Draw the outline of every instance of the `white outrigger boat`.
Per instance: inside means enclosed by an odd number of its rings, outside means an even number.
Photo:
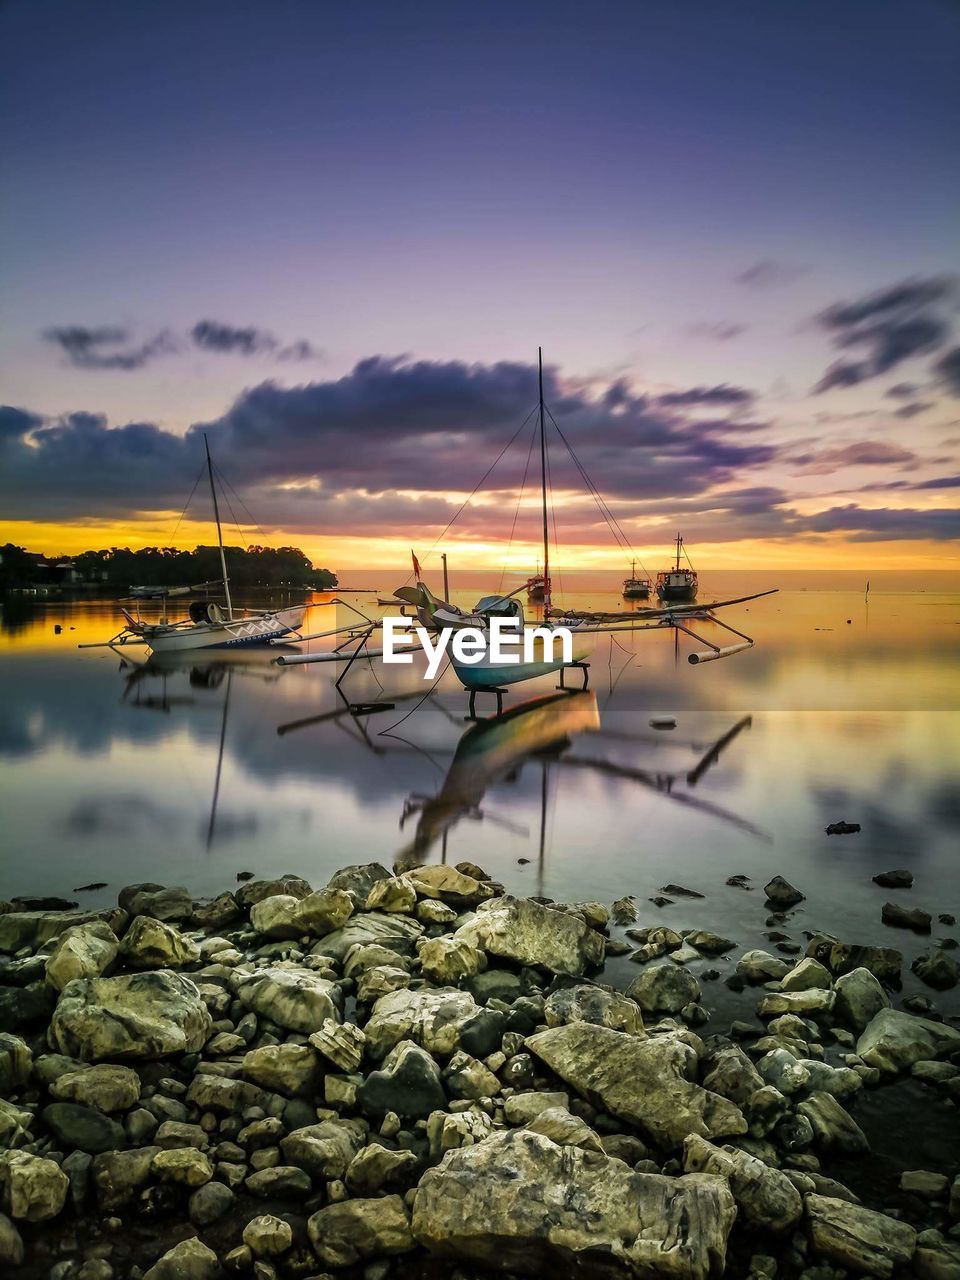
[[[464,662],[450,647],[450,663],[465,689],[471,694],[471,715],[476,693],[484,690],[496,694],[499,712],[505,687],[559,671],[562,688],[565,668],[580,669],[585,687],[588,677],[585,649],[575,649],[570,658],[555,655],[550,633],[560,628],[569,630],[576,646],[579,636],[624,631],[675,629],[682,632],[705,647],[688,654],[688,662],[695,665],[724,658],[752,647],[754,639],[716,617],[716,610],[776,593],[770,590],[733,599],[703,603],[689,602],[618,613],[567,612],[553,609],[550,590],[550,553],[548,511],[548,477],[545,414],[549,417],[583,476],[587,475],[543,400],[542,351],[539,355],[539,445],[540,449],[543,565],[543,622],[527,625],[518,595],[527,587],[526,583],[510,594],[483,597],[469,614],[450,602],[437,599],[422,580],[419,565],[414,555],[415,586],[398,587],[394,597],[413,607],[422,626],[433,629],[475,627],[487,635],[486,651],[478,661]],[[328,602],[344,604],[361,617],[362,622],[301,637],[305,641],[334,636],[346,636],[332,651],[286,655],[276,660],[281,666],[346,661],[350,665],[359,658],[383,656],[383,648],[368,648],[373,632],[382,626],[382,619],[368,619],[345,601],[335,599]],[[515,623],[517,635],[524,641],[532,631],[533,659],[513,663],[494,662],[490,657],[489,630],[493,618],[508,618]],[[734,641],[721,645],[691,627],[691,623],[708,622],[727,631]],[[345,670],[338,679],[338,687],[346,674]]]
[[[187,618],[171,622],[164,616],[155,622],[144,621],[121,606],[125,627],[109,641],[78,646],[82,648],[101,647],[120,648],[129,645],[145,645],[158,654],[204,649],[233,649],[267,645],[285,640],[298,639],[307,607],[303,605],[280,610],[235,612],[232,603],[212,460],[206,435],[204,435],[206,463],[217,533],[225,607],[214,601],[200,600],[190,603]],[[157,590],[155,597],[165,601],[169,597],[190,593],[190,587]]]

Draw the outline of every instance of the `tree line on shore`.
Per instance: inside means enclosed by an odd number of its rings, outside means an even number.
[[[9,543],[0,548],[0,590],[47,581],[67,585],[94,584],[107,588],[127,589],[132,586],[183,586],[221,579],[221,571],[218,546],[198,546],[190,551],[170,547],[118,548],[85,551],[65,558],[44,556]],[[252,545],[248,547],[224,547],[230,583],[238,588],[285,587],[324,589],[336,586],[337,576],[328,569],[315,567],[301,549],[292,546],[274,547]]]

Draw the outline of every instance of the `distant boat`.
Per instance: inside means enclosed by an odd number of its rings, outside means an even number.
[[[682,536],[678,532],[676,543],[676,558],[674,567],[657,573],[656,590],[661,601],[692,601],[696,599],[698,588],[698,576],[690,563],[685,551]],[[681,566],[681,555],[687,559],[687,566]]]
[[[526,586],[527,600],[532,603],[541,603],[550,597],[550,584],[548,579],[539,569],[539,564],[536,573],[527,581]]]
[[[647,577],[639,578],[635,576],[636,562],[634,559],[631,563],[631,575],[623,580],[622,598],[628,600],[649,598],[651,590],[651,580]]]

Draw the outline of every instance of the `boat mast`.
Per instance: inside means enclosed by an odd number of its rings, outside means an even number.
[[[538,347],[539,422],[541,465],[542,523],[543,527],[544,587],[544,617],[546,618],[549,613],[551,603],[550,594],[547,495],[546,452],[544,414],[542,347]]]
[[[225,556],[218,502],[215,485],[208,439],[204,431],[204,439],[209,481],[217,530],[219,551],[228,618],[232,619],[233,614]]]
[[[682,540],[681,534],[678,531],[677,538],[676,563],[676,571],[680,571],[680,563]]]

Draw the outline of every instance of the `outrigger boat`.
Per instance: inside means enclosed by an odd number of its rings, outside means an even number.
[[[698,590],[698,576],[691,563],[685,550],[682,535],[678,532],[676,540],[676,558],[674,568],[658,572],[656,586],[658,597],[664,601],[688,602],[695,600]],[[681,566],[681,554],[687,559],[687,566]]]
[[[543,621],[528,627],[521,604],[515,597],[528,588],[526,582],[509,594],[482,597],[469,613],[435,596],[423,580],[418,559],[413,556],[415,585],[397,588],[395,597],[413,608],[421,625],[430,629],[476,627],[489,641],[479,661],[467,662],[450,650],[450,662],[463,687],[471,694],[471,714],[476,693],[484,690],[496,693],[499,710],[505,687],[559,671],[573,667],[582,671],[584,686],[587,680],[586,650],[578,645],[579,636],[624,631],[675,629],[681,631],[705,647],[688,655],[688,661],[694,665],[727,657],[754,646],[753,639],[715,616],[717,610],[776,593],[770,590],[733,599],[701,604],[690,601],[623,613],[579,612],[553,609],[551,596],[546,417],[550,420],[596,497],[596,490],[544,402],[542,360],[540,351],[538,419],[540,462],[543,568]],[[364,625],[353,624],[301,637],[304,641],[342,635],[347,637],[330,652],[289,654],[277,659],[279,664],[292,665],[348,661],[383,656],[383,648],[368,648],[373,632],[382,626],[382,620],[361,616]],[[521,641],[532,631],[533,659],[506,664],[491,660],[489,638],[491,619],[511,618]],[[554,655],[551,632],[561,628],[569,630],[577,647],[570,658]],[[693,628],[696,622],[708,622],[728,632],[734,639],[730,644],[718,644]],[[601,501],[601,510],[609,523],[612,519],[621,544],[628,546],[625,534]],[[350,603],[336,598],[329,603],[339,603],[359,613]]]
[[[195,600],[189,606],[187,618],[171,622],[165,616],[156,622],[144,621],[121,606],[125,627],[109,641],[80,647],[122,647],[126,645],[146,645],[155,653],[181,652],[198,649],[233,649],[266,645],[283,640],[298,639],[307,606],[257,612],[245,610],[235,613],[231,598],[214,472],[208,441],[204,433],[206,463],[217,533],[225,608],[215,601]],[[157,588],[153,598],[161,599],[190,593],[191,588]],[[204,588],[220,584],[206,583]]]

